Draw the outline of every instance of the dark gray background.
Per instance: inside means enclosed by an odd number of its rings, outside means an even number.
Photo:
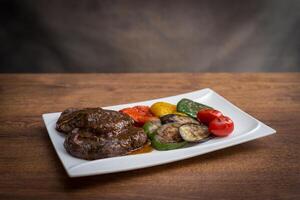
[[[84,1],[49,0],[29,1],[1,0],[0,18],[0,72],[147,72],[184,71],[300,71],[300,0],[250,0],[246,1],[234,0],[217,1],[213,0],[185,1],[157,1],[153,0],[147,1],[102,1],[98,0]]]

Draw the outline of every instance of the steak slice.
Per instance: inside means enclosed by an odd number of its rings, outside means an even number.
[[[64,146],[67,151],[68,152],[75,157],[82,158],[82,159],[91,160],[110,157],[125,155],[132,151],[140,148],[144,146],[147,142],[147,136],[142,128],[131,126],[118,132],[96,133],[91,129],[75,128],[72,133],[68,135],[64,143]]]
[[[121,113],[117,111],[109,110],[105,110],[101,108],[90,108],[80,109],[69,108],[64,111],[59,118],[56,124],[56,129],[61,132],[69,133],[75,128],[88,128],[92,129],[96,132],[101,133],[114,132],[118,132],[125,128],[132,126],[134,122],[128,115]]]

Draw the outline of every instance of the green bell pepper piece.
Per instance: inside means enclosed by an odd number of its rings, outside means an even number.
[[[158,139],[158,135],[154,135],[151,141],[152,146],[156,149],[159,150],[163,151],[166,150],[171,150],[181,148],[187,144],[189,142],[183,141],[184,142],[168,143],[163,143]]]
[[[150,121],[145,123],[143,127],[145,133],[147,134],[148,138],[152,139],[155,134],[156,130],[161,126],[161,121],[159,120],[157,121]]]

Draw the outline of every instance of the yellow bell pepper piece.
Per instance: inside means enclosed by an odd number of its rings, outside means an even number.
[[[182,116],[189,116],[184,113],[175,111],[175,112],[172,113],[174,114]]]
[[[154,103],[150,108],[151,112],[156,116],[159,117],[176,112],[176,105],[171,104],[166,102],[156,102],[158,103]]]

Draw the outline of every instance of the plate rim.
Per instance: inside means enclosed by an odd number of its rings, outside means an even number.
[[[236,137],[231,138],[231,140],[227,141],[225,140],[221,146],[219,146],[214,143],[212,145],[215,147],[210,147],[210,149],[207,149],[207,144],[204,149],[199,148],[201,152],[190,154],[176,158],[161,161],[153,164],[154,165],[139,166],[124,168],[120,170],[103,171],[91,170],[85,173],[84,170],[90,166],[95,165],[103,159],[101,159],[90,161],[83,160],[82,163],[77,164],[68,167],[64,158],[62,154],[58,150],[57,145],[54,140],[55,140],[53,135],[50,129],[49,131],[50,126],[47,121],[48,117],[59,114],[62,112],[46,113],[42,114],[42,117],[52,144],[63,166],[69,177],[77,177],[97,175],[127,171],[161,165],[177,161],[182,160],[201,155],[214,151],[223,149],[228,147],[247,142],[276,133],[276,130],[263,123],[249,114],[238,107],[213,90],[209,88],[205,88],[203,89],[194,91],[170,96],[142,101],[121,104],[110,106],[102,107],[105,108],[114,109],[124,105],[129,106],[133,104],[141,104],[147,102],[155,101],[182,96],[191,95],[201,92],[204,94],[201,98],[213,93],[218,96],[221,100],[226,102],[236,109],[257,122],[257,126],[244,134]],[[117,157],[107,158],[107,160],[117,160],[125,156],[119,156]],[[141,154],[139,155],[135,155],[133,156],[147,157],[147,154]],[[170,152],[176,151],[175,149]]]

